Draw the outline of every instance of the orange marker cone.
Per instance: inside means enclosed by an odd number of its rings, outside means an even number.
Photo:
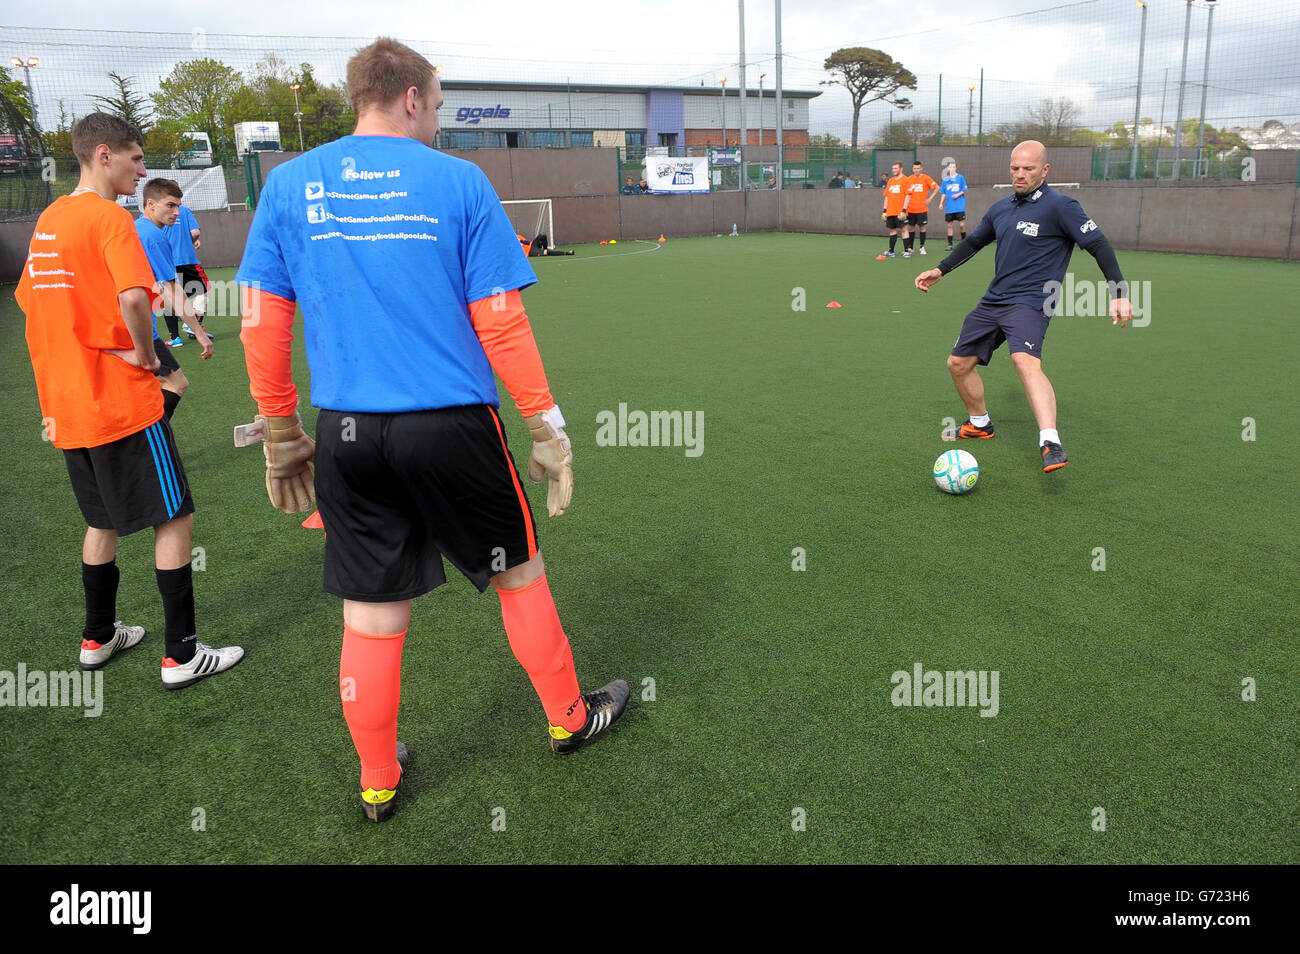
[[[320,513],[318,509],[302,522],[303,528],[316,529],[324,529],[323,520]]]
[[[609,241],[605,240],[603,240],[598,244],[603,245],[607,245]]]
[[[656,240],[660,243],[663,243],[667,241],[665,236],[662,233],[658,240]]]
[[[825,307],[829,309],[837,308],[841,308],[843,306],[837,301],[830,301]]]

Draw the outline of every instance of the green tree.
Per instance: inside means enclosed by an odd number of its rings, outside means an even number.
[[[1205,143],[1219,152],[1228,153],[1247,150],[1246,143],[1238,133],[1225,130],[1216,130],[1207,124],[1205,136]]]
[[[27,87],[23,81],[11,77],[7,69],[0,67],[0,130],[7,134],[20,136],[27,142],[31,142],[35,137],[32,109]]]
[[[296,149],[298,145],[298,118],[295,114],[295,84],[299,85],[297,92],[298,109],[301,113],[303,147],[309,149],[349,133],[355,121],[341,86],[323,86],[319,84],[309,63],[300,64],[297,71],[292,71],[276,54],[267,54],[254,68],[244,91],[236,99],[234,121],[277,121],[280,125],[282,143],[286,149]]]
[[[108,76],[113,82],[115,89],[109,96],[91,95],[90,99],[103,111],[115,115],[129,123],[146,139],[153,124],[153,111],[146,97],[133,91],[133,78],[122,76],[115,72],[109,72]]]
[[[341,82],[331,86],[321,86],[317,83],[310,65],[304,62],[300,65],[301,103],[307,149],[333,140],[350,133],[356,120],[347,97],[345,84]]]
[[[44,130],[41,137],[43,142],[46,154],[63,159],[73,156],[70,138],[70,128],[75,119],[68,112],[65,101],[60,97],[59,104],[59,114],[57,124],[53,129]]]
[[[917,81],[915,76],[883,51],[864,47],[836,49],[824,62],[824,69],[832,75],[830,80],[821,81],[819,85],[840,85],[849,91],[853,107],[851,142],[852,148],[857,149],[860,113],[864,105],[870,102],[885,101],[900,109],[908,109],[912,105],[910,100],[897,94],[900,89],[917,89]]]
[[[239,103],[246,95],[246,87],[240,72],[227,65],[209,57],[179,63],[159,84],[159,90],[151,95],[160,120],[173,120],[179,128],[207,132],[212,139],[214,150],[223,161],[234,156],[233,125]]]

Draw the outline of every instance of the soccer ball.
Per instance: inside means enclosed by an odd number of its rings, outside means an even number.
[[[974,456],[964,450],[955,449],[946,452],[938,457],[933,466],[933,475],[936,483],[940,489],[949,494],[963,494],[975,487],[979,474],[979,466]]]

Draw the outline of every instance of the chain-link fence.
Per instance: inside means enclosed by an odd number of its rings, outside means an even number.
[[[715,183],[719,188],[762,188],[777,174],[776,163],[752,148],[774,144],[778,108],[787,129],[782,188],[821,188],[839,173],[856,184],[879,184],[884,151],[909,156],[926,147],[1007,147],[1024,138],[1094,150],[1091,179],[1232,178],[1246,158],[1300,147],[1300,4],[1290,0],[1212,3],[1208,0],[1068,0],[1027,13],[976,20],[946,9],[939,25],[913,30],[874,26],[887,20],[856,20],[851,43],[884,51],[915,76],[906,108],[870,100],[855,116],[849,95],[824,64],[837,46],[784,50],[784,87],[798,98],[778,104],[762,82],[776,71],[770,44],[759,41],[749,49],[745,115],[740,115],[736,50],[696,53],[532,50],[527,56],[494,45],[404,40],[438,66],[447,98],[440,148],[566,148],[609,146],[619,149],[615,192],[631,174],[638,183],[647,151],[662,149],[675,156],[738,138],[740,125],[749,131],[742,160]],[[0,43],[19,65],[0,70],[0,215],[30,215],[70,188],[74,173],[68,132],[74,119],[96,109],[112,110],[140,125],[152,169],[218,164],[226,171],[232,204],[247,200],[244,160],[251,134],[270,150],[306,150],[350,132],[354,122],[344,81],[346,61],[366,38],[234,35],[195,29],[182,33],[0,27]],[[681,136],[656,132],[655,92],[723,94],[678,121]]]

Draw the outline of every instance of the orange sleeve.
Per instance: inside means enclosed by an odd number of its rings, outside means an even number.
[[[297,390],[293,381],[291,356],[295,303],[265,290],[241,286],[241,301],[244,326],[241,335],[250,382],[250,393],[257,403],[260,414],[268,416],[287,416],[293,414],[298,404]]]
[[[471,322],[490,363],[525,418],[549,409],[555,405],[536,343],[518,291],[513,289],[503,296],[491,296],[469,304]]]

